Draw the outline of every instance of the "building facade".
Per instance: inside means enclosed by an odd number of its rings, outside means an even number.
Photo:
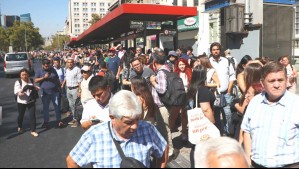
[[[13,26],[13,23],[16,21],[20,21],[20,17],[16,15],[4,15],[4,26],[9,27]]]
[[[68,8],[69,12],[67,20],[65,24],[68,31],[65,31],[72,37],[77,37],[91,26],[89,22],[92,20],[92,14],[97,14],[101,17],[104,17],[107,13],[110,6],[110,1],[104,0],[69,0],[69,3]]]
[[[31,22],[31,17],[30,13],[26,13],[28,14],[21,14],[20,17],[20,21],[23,22]]]

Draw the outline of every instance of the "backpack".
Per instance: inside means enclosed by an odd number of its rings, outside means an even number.
[[[171,72],[166,71],[168,70],[160,69],[166,74],[167,78],[166,80],[167,82],[167,89],[165,93],[163,94],[158,94],[162,103],[167,106],[182,106],[186,104],[186,94],[183,82],[183,80],[179,77],[177,73]]]
[[[231,63],[235,71],[235,65],[236,65],[234,57],[230,57],[232,58],[227,58],[229,62],[229,66]]]
[[[37,91],[36,90],[32,90],[31,94],[29,96],[29,100],[36,100],[39,96]],[[18,81],[21,87],[22,87],[22,81],[20,78]],[[30,80],[34,87],[34,82],[32,78],[30,78]],[[15,101],[17,101],[17,95],[13,96],[15,97]]]

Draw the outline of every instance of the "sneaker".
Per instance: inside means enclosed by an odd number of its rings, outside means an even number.
[[[38,137],[38,133],[36,132],[31,132],[31,135],[35,137]]]
[[[72,125],[77,122],[74,118],[73,120],[68,123],[70,125]]]
[[[19,134],[23,134],[24,133],[24,129],[22,128],[18,128],[18,132]]]
[[[76,121],[70,126],[74,128],[78,127],[78,122]]]
[[[41,127],[42,128],[49,128],[50,127],[48,122],[44,122]]]

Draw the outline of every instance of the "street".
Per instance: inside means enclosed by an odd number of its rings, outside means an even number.
[[[4,78],[3,63],[0,63],[0,80],[1,84],[0,91],[0,104],[3,108],[2,117],[3,121],[0,127],[0,168],[13,168],[17,167],[24,168],[65,168],[66,164],[65,159],[69,152],[79,139],[83,132],[82,127],[72,128],[70,126],[60,129],[54,128],[55,115],[52,104],[50,104],[50,118],[52,128],[48,129],[41,129],[43,119],[41,99],[37,101],[36,113],[37,131],[40,137],[34,138],[30,133],[29,114],[26,112],[24,119],[23,126],[26,132],[19,135],[17,132],[17,120],[18,114],[16,101],[14,99],[13,89],[15,81],[17,80],[18,76],[8,79]],[[38,63],[34,63],[34,70],[40,69],[41,65]]]

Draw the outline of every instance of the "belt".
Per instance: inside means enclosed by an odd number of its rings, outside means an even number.
[[[70,90],[77,89],[79,87],[77,86],[73,87],[66,87]]]
[[[279,168],[298,168],[299,166],[299,162],[291,164],[289,164],[285,165]],[[256,163],[252,160],[251,161],[251,165],[255,168],[267,168],[267,167],[260,165]]]

